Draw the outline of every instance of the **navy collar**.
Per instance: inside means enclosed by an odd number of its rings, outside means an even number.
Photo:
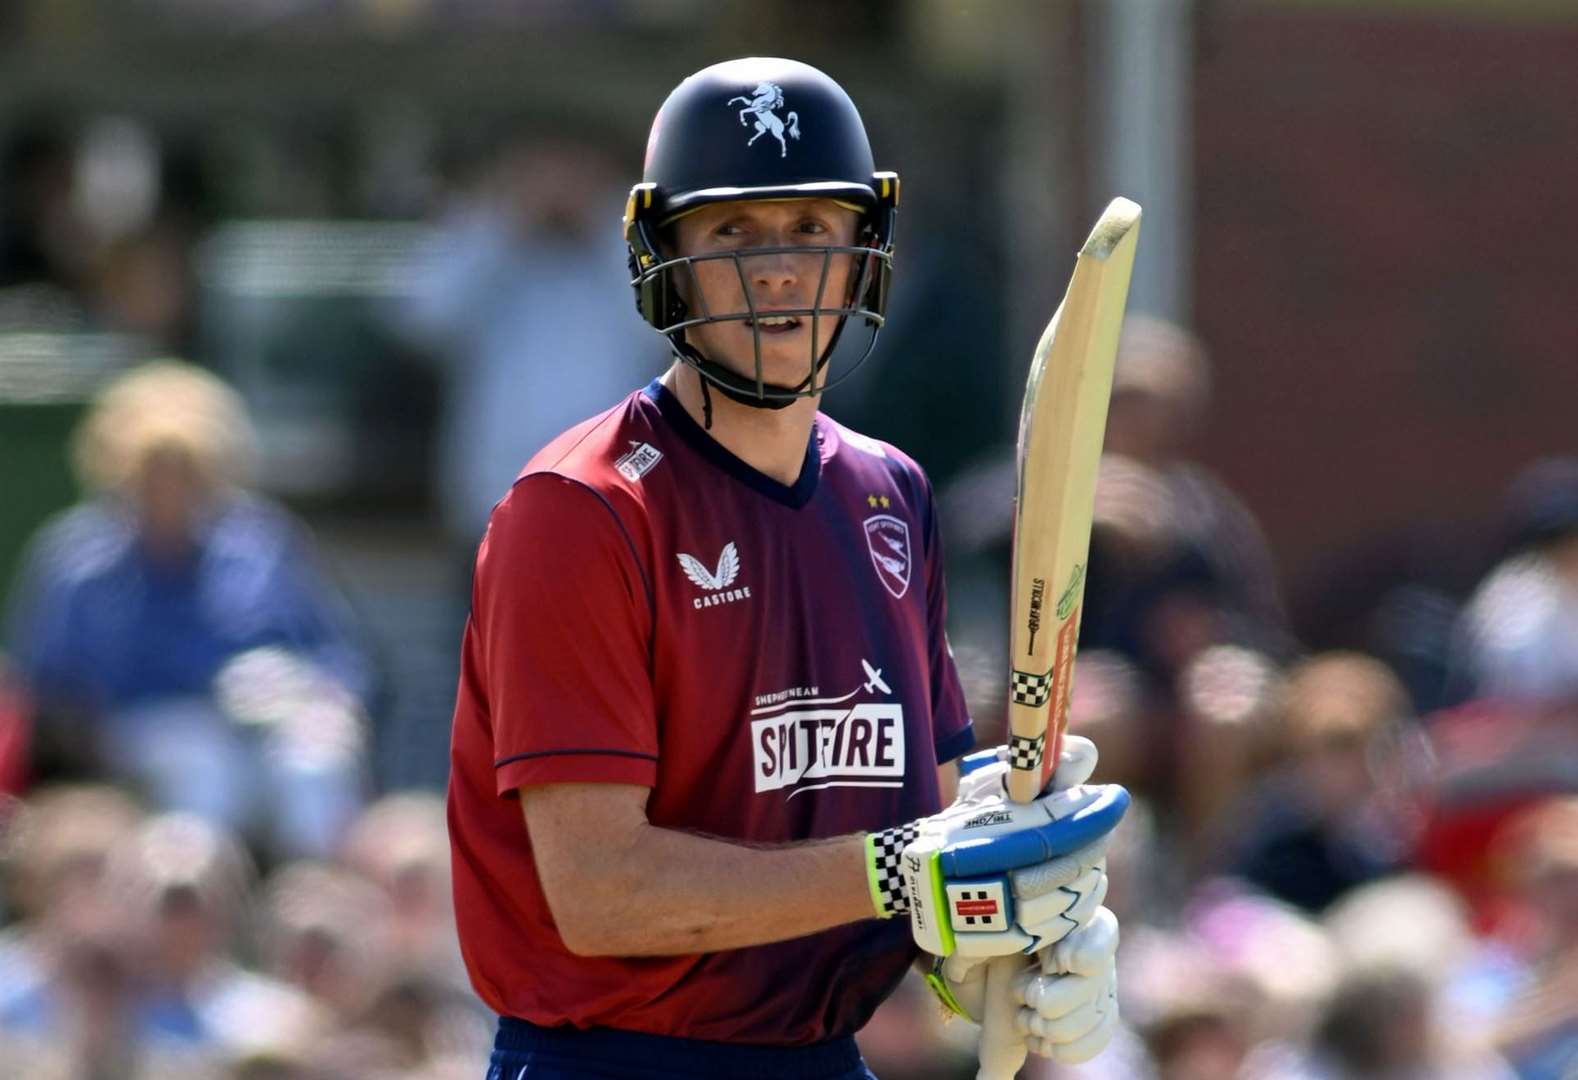
[[[675,395],[657,378],[642,391],[658,408],[662,416],[685,443],[713,464],[760,494],[793,509],[800,509],[811,499],[819,483],[821,432],[814,423],[799,476],[792,486],[787,486],[751,466],[733,454],[703,429],[690,415]]]

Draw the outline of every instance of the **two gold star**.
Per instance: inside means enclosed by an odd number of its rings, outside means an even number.
[[[878,495],[872,494],[867,497],[868,505],[872,508],[876,508],[879,506],[885,509],[890,507],[890,498],[886,495]]]

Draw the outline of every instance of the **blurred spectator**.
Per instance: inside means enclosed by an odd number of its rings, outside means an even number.
[[[51,964],[51,955],[61,944],[101,921],[99,913],[108,895],[104,883],[111,855],[126,844],[142,819],[142,810],[125,794],[108,787],[77,785],[37,790],[28,802],[16,802],[0,824],[5,872],[0,897],[5,898],[5,915],[14,920],[0,939],[0,1025],[32,1010],[26,1003],[38,991]]]
[[[365,1064],[370,1054],[396,1075],[409,1075],[417,1069],[442,1067],[445,1062],[474,1056],[488,1043],[493,1017],[479,1012],[471,994],[441,967],[435,970],[422,966],[420,957],[402,952],[396,936],[400,928],[395,908],[371,881],[334,864],[299,862],[279,869],[267,884],[263,940],[265,967],[309,996],[333,1021],[334,1028],[351,1043],[318,1044],[312,1052],[336,1058],[354,1048]]]
[[[163,362],[136,369],[106,387],[79,428],[74,446],[77,469],[90,498],[45,526],[35,539],[14,598],[10,630],[14,655],[37,703],[41,765],[126,778],[137,783],[157,808],[192,810],[228,827],[246,829],[284,854],[327,853],[354,815],[361,800],[361,704],[369,690],[369,673],[348,636],[344,606],[318,569],[305,531],[286,512],[246,492],[253,451],[253,432],[239,398],[211,374],[183,364]]]
[[[1481,1049],[1460,1045],[1440,1023],[1433,986],[1419,974],[1410,970],[1366,967],[1347,974],[1326,1006],[1307,1051],[1287,1046],[1267,1046],[1243,1071],[1248,1080],[1502,1080],[1513,1080],[1514,1075],[1502,1060]]]
[[[67,127],[55,117],[36,116],[18,125],[0,154],[0,176],[8,192],[0,207],[0,290],[23,286],[47,289],[60,297],[75,294],[82,284],[83,263],[91,249],[89,230],[72,201],[75,182],[74,148]]]
[[[264,969],[307,995],[342,1026],[360,1017],[388,971],[389,957],[385,945],[388,929],[387,903],[371,883],[335,864],[303,861],[282,866],[267,880],[261,914],[261,948]]]
[[[432,793],[407,792],[387,796],[367,808],[349,832],[340,860],[381,889],[388,903],[389,928],[385,945],[394,967],[402,970],[419,971],[451,983],[470,1000],[472,996],[454,927],[446,812],[443,797]]]
[[[142,980],[146,972],[142,953],[148,927],[135,903],[130,905],[119,866],[138,845],[141,813],[124,795],[105,788],[73,787],[40,792],[20,813],[8,835],[6,888],[23,920],[12,926],[0,950],[0,1075],[34,1078],[197,1077],[209,1075],[210,1060],[186,1039],[165,1030],[151,1013]]]
[[[1514,481],[1509,495],[1510,553],[1485,579],[1468,605],[1461,624],[1461,666],[1471,694],[1532,706],[1578,707],[1578,457],[1546,460],[1529,467]]]
[[[1506,1054],[1526,1080],[1563,1080],[1578,1073],[1578,795],[1548,800],[1514,819],[1499,837],[1511,875],[1511,882],[1520,894],[1531,923],[1520,948],[1527,970],[1506,1013],[1499,1040]]]
[[[1287,764],[1265,780],[1234,815],[1242,832],[1234,871],[1256,886],[1307,911],[1319,911],[1350,888],[1398,868],[1417,828],[1411,790],[1422,744],[1416,739],[1408,696],[1396,677],[1379,662],[1356,653],[1329,653],[1306,660],[1289,673],[1284,716]]]
[[[445,525],[469,561],[490,511],[532,454],[563,429],[602,411],[660,372],[667,347],[636,313],[619,222],[629,178],[617,176],[604,151],[568,129],[536,139],[517,137],[505,143],[477,183],[439,224],[437,241],[412,270],[414,296],[394,317],[445,363],[451,375],[442,438],[441,487]]]
[[[150,1031],[224,1058],[310,1030],[319,1021],[308,999],[274,980],[243,969],[235,960],[255,874],[251,862],[235,837],[197,818],[185,815],[165,815],[149,819],[114,857],[107,885],[135,935],[136,974],[142,1022]]]
[[[189,346],[195,298],[191,263],[194,238],[175,217],[152,224],[112,243],[103,253],[96,275],[96,315],[107,328],[128,335],[153,354]]]
[[[1257,989],[1250,978],[1232,970],[1199,942],[1181,936],[1161,935],[1146,927],[1125,946],[1136,950],[1138,963],[1123,963],[1131,978],[1125,980],[1124,1015],[1141,1030],[1156,1080],[1215,1080],[1236,1075],[1256,1036]]]
[[[1243,828],[1243,822],[1232,813],[1255,778],[1270,764],[1280,736],[1279,715],[1282,705],[1282,677],[1275,664],[1260,653],[1237,645],[1215,645],[1198,654],[1182,672],[1177,693],[1179,712],[1174,754],[1173,803],[1180,815],[1175,829],[1185,858],[1196,872],[1222,869],[1212,864],[1226,843]]]
[[[1211,577],[1223,590],[1226,609],[1249,624],[1237,639],[1283,656],[1288,646],[1286,623],[1274,562],[1264,536],[1253,514],[1217,476],[1187,457],[1194,438],[1210,417],[1211,375],[1203,343],[1181,327],[1150,317],[1135,314],[1126,319],[1121,331],[1104,449],[1153,469],[1168,492],[1170,525],[1205,561]]]
[[[1077,733],[1095,742],[1099,752],[1099,774],[1102,782],[1123,784],[1134,794],[1148,794],[1154,791],[1156,779],[1153,773],[1159,755],[1151,753],[1154,733],[1146,731],[1146,691],[1133,662],[1113,651],[1092,649],[1079,652],[1077,670],[1071,691],[1070,724]]]
[[[1211,967],[1229,980],[1247,985],[1254,1008],[1242,1019],[1249,1043],[1299,1042],[1307,1038],[1321,1009],[1340,977],[1340,958],[1327,932],[1309,916],[1280,901],[1243,890],[1240,884],[1219,878],[1199,886],[1181,910],[1184,942],[1204,948],[1211,957]],[[1186,977],[1175,992],[1193,993]],[[1173,970],[1175,980],[1185,971]]]
[[[1249,644],[1252,637],[1235,617],[1228,586],[1206,554],[1185,531],[1174,493],[1160,471],[1138,460],[1106,452],[1099,467],[1080,641],[1081,648],[1114,649],[1133,660],[1155,691],[1168,691],[1191,659],[1210,645],[1233,641]]]

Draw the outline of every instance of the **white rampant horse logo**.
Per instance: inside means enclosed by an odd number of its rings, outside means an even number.
[[[726,104],[745,103],[745,108],[739,110],[739,121],[742,126],[747,126],[747,115],[754,115],[755,133],[745,145],[750,146],[763,135],[770,133],[780,142],[782,158],[787,156],[787,143],[784,136],[786,131],[791,138],[798,140],[800,136],[797,112],[791,111],[782,119],[774,112],[784,106],[784,96],[780,87],[772,83],[762,82],[756,87],[752,97],[737,96],[730,99]]]

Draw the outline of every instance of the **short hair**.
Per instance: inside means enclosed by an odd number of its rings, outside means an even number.
[[[1521,886],[1528,887],[1552,875],[1578,872],[1578,796],[1568,794],[1543,799],[1511,817],[1497,834],[1498,845],[1510,866],[1507,876]]]
[[[73,463],[81,486],[89,492],[117,491],[133,481],[154,453],[172,451],[182,454],[207,480],[221,486],[243,486],[251,481],[256,464],[257,436],[241,397],[220,378],[194,365],[171,359],[142,364],[113,380],[100,391],[73,437]]]
[[[1292,750],[1297,752],[1336,741],[1362,744],[1389,732],[1411,718],[1412,708],[1405,688],[1390,668],[1380,661],[1360,653],[1339,651],[1316,655],[1299,663],[1289,675],[1284,698],[1287,736]]]
[[[38,789],[19,806],[0,837],[0,857],[17,910],[25,918],[38,916],[57,899],[56,890],[65,874],[77,868],[95,878],[103,877],[113,854],[133,835],[143,821],[143,811],[131,797],[116,788],[99,784],[72,784]]]
[[[1208,353],[1200,338],[1181,326],[1149,315],[1135,314],[1125,318],[1121,327],[1113,378],[1114,394],[1134,393],[1170,402],[1184,410],[1191,419],[1200,417],[1208,406],[1211,393],[1211,371]]]

